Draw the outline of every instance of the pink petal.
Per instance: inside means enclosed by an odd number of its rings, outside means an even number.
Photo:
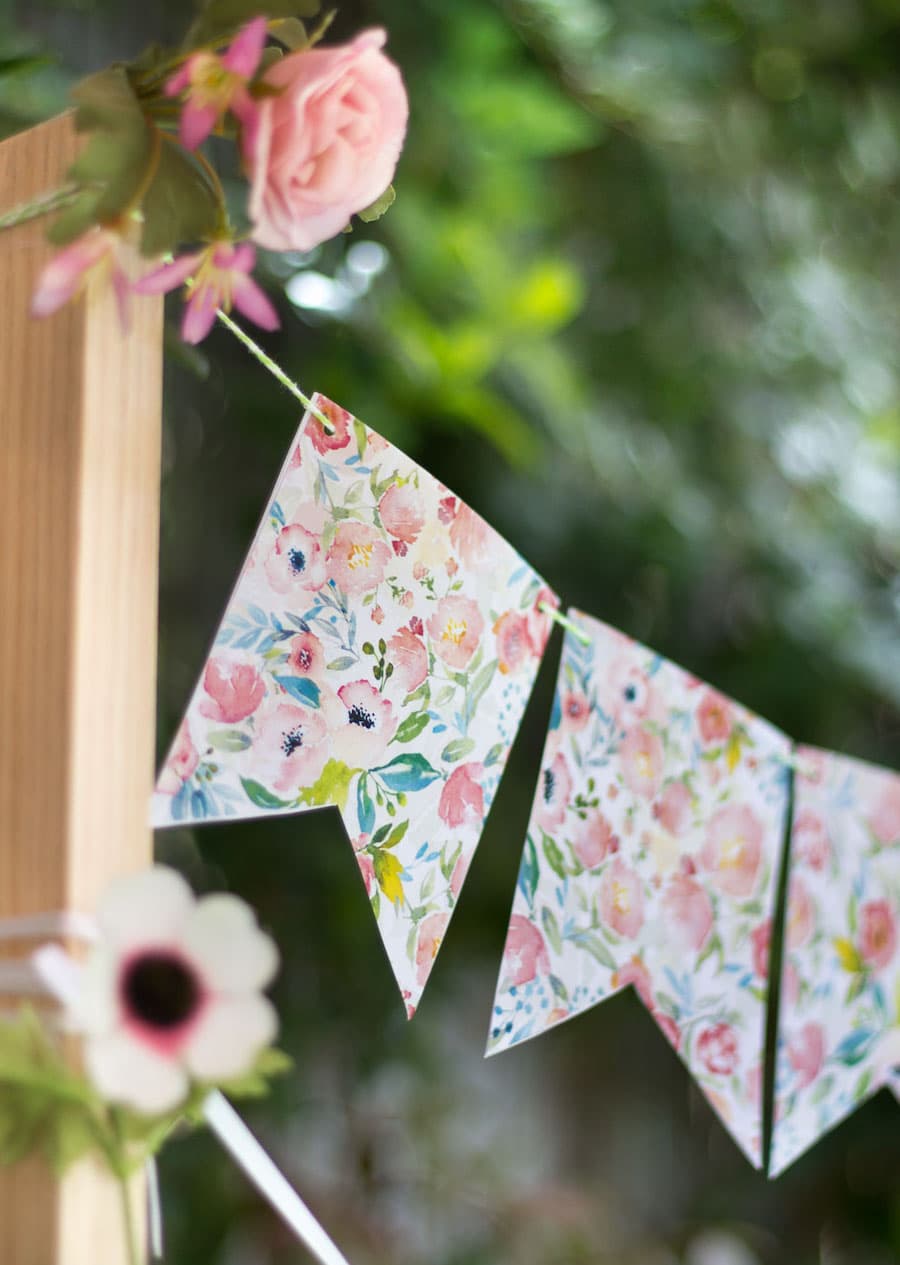
[[[177,72],[166,81],[164,89],[166,96],[173,97],[179,95],[182,91],[186,89],[190,81],[190,71],[192,58],[188,58],[187,60]]]
[[[251,277],[243,276],[235,279],[233,294],[235,308],[262,329],[273,330],[280,328],[280,320],[274,307],[261,287]]]
[[[184,255],[170,263],[163,265],[144,275],[134,285],[135,292],[146,295],[167,293],[184,284],[196,269],[202,257],[202,251],[191,254]]]
[[[33,316],[40,317],[49,315],[59,309],[75,295],[86,272],[91,268],[112,248],[113,240],[111,236],[99,230],[89,230],[88,232],[55,255],[41,272],[32,301],[31,310]]]
[[[194,292],[187,304],[181,331],[183,340],[190,344],[197,344],[207,336],[211,329],[215,320],[218,296],[212,287],[204,287]]]
[[[259,64],[267,34],[267,18],[260,16],[247,23],[237,35],[226,53],[222,56],[222,63],[225,68],[235,74],[248,79],[254,74]]]
[[[255,266],[256,260],[256,252],[254,247],[248,242],[242,242],[235,247],[231,265],[232,270],[244,273],[250,273]]]
[[[239,88],[235,93],[230,104],[231,111],[239,120],[241,127],[240,145],[243,158],[247,164],[252,162],[256,147],[260,113],[258,105],[245,89]]]
[[[179,133],[180,142],[187,148],[192,150],[198,147],[209,135],[215,126],[218,119],[218,111],[214,106],[198,107],[189,98],[182,110]]]

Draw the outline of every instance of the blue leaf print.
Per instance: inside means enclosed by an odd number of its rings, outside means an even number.
[[[303,677],[281,676],[276,675],[274,679],[292,698],[301,703],[312,708],[319,708],[321,694],[319,686],[311,679]]]
[[[367,787],[367,779],[364,774],[359,780],[357,787],[357,812],[360,830],[364,834],[371,834],[375,825],[375,807]]]
[[[396,757],[386,765],[373,770],[389,790],[396,792],[413,793],[423,789],[441,778],[441,774],[433,768],[425,757],[418,753],[406,753]]]

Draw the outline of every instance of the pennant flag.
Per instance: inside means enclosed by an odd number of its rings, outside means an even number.
[[[778,868],[784,839],[791,744],[779,731],[665,659],[586,615],[569,612],[590,643],[566,633],[556,695],[503,957],[488,1046],[491,1054],[541,1033],[631,984],[753,1165],[761,1166],[762,1091],[769,945]]]
[[[417,464],[344,410],[318,395],[314,404],[332,423],[326,428],[312,410],[304,417],[223,618],[213,647],[158,781],[152,804],[154,825],[295,813],[329,804],[340,808],[396,976],[411,1015],[438,951],[518,728],[548,638],[550,619],[541,606],[557,607],[558,600],[526,562],[487,523]]]
[[[900,776],[860,761],[802,746],[797,755],[781,996],[771,1172],[776,1176],[823,1135],[886,1084],[900,1097],[900,952],[897,945],[900,916]]]

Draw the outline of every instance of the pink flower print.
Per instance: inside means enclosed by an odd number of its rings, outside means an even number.
[[[338,528],[327,556],[329,575],[346,595],[358,595],[375,589],[384,578],[385,570],[392,557],[392,551],[375,529],[357,522],[343,522]]]
[[[223,658],[214,657],[209,659],[204,672],[203,687],[208,697],[200,702],[199,710],[202,715],[221,723],[234,724],[243,720],[256,711],[266,694],[265,684],[256,669],[250,664],[233,662]]]
[[[874,810],[869,820],[871,831],[882,846],[888,846],[900,843],[900,777],[891,777],[887,782],[879,797]]]
[[[635,653],[630,649],[613,661],[609,669],[607,691],[610,709],[619,729],[630,729],[645,719],[656,718],[659,705],[648,676],[635,660]]]
[[[655,1021],[672,1046],[677,1052],[680,1048],[681,1042],[681,1034],[677,1024],[670,1016],[657,1009],[651,1012]]]
[[[318,712],[287,702],[275,704],[266,714],[258,716],[260,731],[253,744],[252,751],[254,767],[264,785],[270,786],[281,795],[296,794],[301,788],[313,784],[321,774],[329,754],[328,734],[324,720]]]
[[[653,806],[653,815],[663,828],[676,836],[681,835],[689,824],[693,797],[684,782],[678,781],[667,784],[660,798]]]
[[[561,700],[561,711],[562,725],[572,732],[579,732],[584,729],[589,720],[591,710],[589,701],[585,695],[579,691],[568,690],[563,692]]]
[[[560,752],[554,758],[551,764],[542,770],[536,807],[536,819],[539,826],[548,834],[552,834],[563,824],[572,790],[572,780],[564,757]]]
[[[737,1038],[732,1028],[727,1023],[720,1023],[702,1031],[697,1042],[697,1054],[708,1072],[720,1076],[730,1076],[735,1070],[739,1061],[739,1054]]]
[[[727,741],[731,733],[733,722],[733,713],[731,704],[727,698],[714,689],[707,688],[695,713],[702,742],[707,746]]]
[[[602,921],[618,934],[633,939],[638,935],[644,923],[644,902],[642,886],[638,875],[617,856],[603,874],[599,890],[599,910]]]
[[[484,628],[483,618],[475,601],[459,596],[449,596],[440,600],[434,613],[428,621],[427,627],[434,653],[450,667],[459,670],[465,668],[475,653]]]
[[[428,916],[419,924],[416,947],[417,982],[420,986],[425,984],[444,937],[449,920],[449,915],[445,913],[435,913]]]
[[[129,303],[131,284],[119,258],[123,243],[119,234],[111,229],[94,226],[52,257],[40,274],[31,304],[31,316],[43,318],[52,314],[81,293],[89,283],[98,287],[112,284],[117,301],[120,326],[127,333],[130,322]]]
[[[401,543],[410,544],[416,540],[425,523],[425,511],[424,502],[420,492],[412,483],[392,485],[380,499],[378,508],[382,523],[391,536]]]
[[[258,68],[266,40],[267,24],[265,17],[257,17],[245,25],[222,56],[207,50],[198,51],[187,58],[179,71],[166,82],[165,93],[171,97],[186,93],[180,121],[179,138],[186,149],[194,150],[206,139],[229,110],[241,121],[245,153],[253,152],[258,108],[247,89],[247,84]]]
[[[493,556],[497,538],[492,528],[464,502],[460,502],[450,527],[450,541],[457,555],[468,568],[478,571],[489,569],[493,562]]]
[[[879,970],[888,965],[895,953],[897,942],[896,922],[890,903],[885,900],[875,900],[862,905],[859,911],[859,951],[864,962],[872,969]]]
[[[804,1089],[816,1080],[823,1065],[825,1052],[825,1033],[819,1024],[810,1022],[805,1025],[789,1043],[787,1049],[788,1058],[793,1069],[797,1075],[798,1089]]]
[[[496,639],[499,668],[502,674],[515,674],[529,662],[533,653],[526,616],[512,611],[507,611],[494,623],[493,630]]]
[[[343,685],[338,691],[338,697],[344,708],[344,713],[339,715],[337,729],[333,736],[336,752],[342,760],[352,768],[368,769],[376,766],[383,757],[398,726],[391,702],[380,695],[376,689],[367,682],[361,680]]]
[[[468,866],[468,861],[464,854],[461,854],[455,865],[450,882],[450,889],[455,899],[458,898],[464,881]]]
[[[317,591],[325,581],[325,566],[319,538],[304,526],[295,522],[281,528],[264,563],[266,575],[272,588],[280,594]]]
[[[388,641],[388,657],[394,668],[390,684],[401,692],[404,696],[414,691],[426,680],[428,673],[428,655],[423,641],[406,627],[402,627]]]
[[[507,986],[520,986],[533,980],[539,972],[550,973],[550,962],[543,936],[536,926],[527,918],[518,913],[511,916],[503,957]]]
[[[781,994],[782,1004],[794,1005],[798,1000],[800,992],[800,977],[794,964],[788,961],[784,965],[782,980],[782,990]]]
[[[705,889],[693,879],[684,874],[675,874],[668,882],[661,900],[662,911],[667,924],[672,930],[674,940],[682,947],[697,952],[705,945],[713,928],[714,918],[711,901]]]
[[[527,616],[530,637],[534,654],[539,657],[543,652],[550,634],[553,622],[550,615],[540,608],[545,605],[556,611],[560,605],[559,598],[548,588],[544,586],[539,589],[532,606]]]
[[[830,858],[830,845],[824,821],[818,814],[811,810],[804,810],[797,815],[794,821],[792,836],[792,850],[797,862],[803,864],[816,871],[824,870]]]
[[[763,1086],[763,1071],[762,1064],[758,1064],[748,1071],[745,1080],[745,1089],[747,1100],[754,1109],[758,1111],[762,1104]]]
[[[315,401],[317,408],[330,423],[332,430],[328,433],[320,420],[312,412],[308,415],[304,433],[310,440],[317,452],[324,455],[347,447],[351,440],[350,426],[353,419],[351,414],[336,404],[318,396]]]
[[[635,728],[627,733],[620,749],[620,758],[622,766],[622,773],[626,784],[633,793],[647,799],[654,799],[662,783],[664,767],[664,749],[660,737],[642,728]]]
[[[424,636],[424,627],[423,622],[419,616],[413,616],[408,623],[408,627],[411,632],[420,637]]]
[[[630,984],[634,986],[636,992],[646,1007],[652,1012],[654,1008],[654,999],[651,976],[641,957],[636,955],[631,960],[612,974],[611,982],[614,989],[623,989]]]
[[[263,290],[250,276],[256,261],[255,249],[248,243],[235,244],[229,241],[220,240],[197,252],[184,255],[145,274],[133,287],[140,294],[163,294],[178,288],[193,278],[193,283],[188,291],[181,331],[183,341],[196,345],[208,335],[215,321],[217,309],[221,308],[227,312],[233,307],[263,329],[276,330],[280,324],[277,312]]]
[[[586,869],[596,868],[618,849],[618,840],[608,819],[598,810],[592,809],[585,820],[580,824],[573,843],[574,851],[580,862]]]
[[[443,787],[439,801],[438,812],[441,819],[453,829],[458,829],[470,827],[477,830],[481,826],[484,816],[484,795],[481,783],[484,773],[484,767],[482,763],[474,762],[460,766],[454,770]]]
[[[754,974],[765,981],[768,977],[770,949],[772,930],[772,918],[767,918],[751,932],[752,959]]]
[[[415,597],[411,590],[405,590],[400,599],[400,604],[406,609],[412,609],[415,603]]]
[[[355,851],[357,862],[365,884],[367,895],[371,901],[376,889],[376,881],[373,860],[369,853],[365,851],[369,836],[360,834]]]
[[[815,909],[806,887],[801,879],[792,876],[790,883],[785,933],[788,948],[794,950],[800,948],[809,941],[815,927]]]
[[[372,609],[371,613],[371,617],[374,623],[379,626],[383,623],[385,616],[383,608],[379,605],[375,605]]]
[[[304,632],[290,639],[287,666],[292,674],[316,678],[321,676],[325,667],[324,651],[320,639],[310,632]]]
[[[754,890],[760,869],[762,853],[763,826],[754,811],[747,805],[730,805],[716,810],[709,822],[705,842],[699,856],[700,866],[710,874],[713,883],[726,895],[737,898],[747,898]]]
[[[158,781],[158,790],[164,794],[175,795],[180,791],[182,786],[194,773],[199,763],[199,755],[192,741],[187,720],[180,727],[171,751]]]
[[[438,513],[438,517],[440,522],[445,525],[451,524],[455,517],[458,503],[456,497],[450,495],[442,498],[439,504]]]

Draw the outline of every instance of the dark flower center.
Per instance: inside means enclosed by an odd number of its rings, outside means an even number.
[[[624,698],[629,703],[634,702],[637,696],[637,690],[634,684],[628,684],[624,690]]]
[[[348,718],[350,723],[357,725],[369,730],[374,729],[376,722],[374,715],[358,704],[348,710]]]
[[[303,745],[303,731],[301,725],[284,733],[281,746],[285,756],[289,757]]]
[[[543,770],[543,793],[545,803],[550,803],[553,797],[555,788],[555,775],[552,769],[548,768]]]
[[[296,661],[299,667],[304,670],[308,670],[312,663],[312,654],[308,647],[304,647],[297,652],[296,657]]]
[[[301,574],[306,568],[306,558],[304,552],[297,548],[292,548],[288,550],[288,558],[291,569],[295,574]]]
[[[192,970],[179,958],[163,951],[143,953],[128,967],[121,985],[122,996],[131,1015],[152,1028],[169,1029],[177,1027],[187,1020],[196,1009],[200,998],[200,990],[197,979]]]

